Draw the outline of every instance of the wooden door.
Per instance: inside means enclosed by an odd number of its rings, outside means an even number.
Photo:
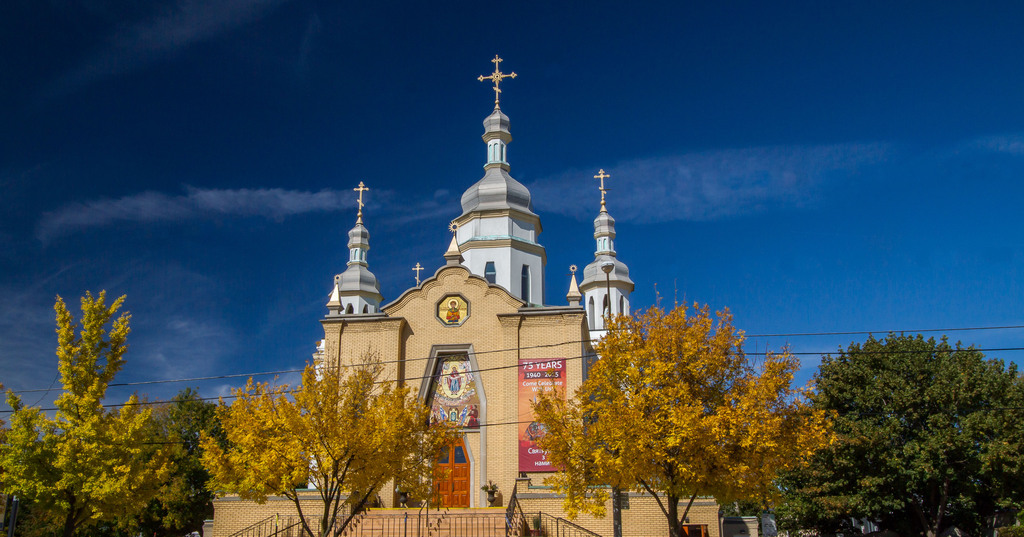
[[[435,474],[434,487],[435,495],[441,506],[454,508],[470,506],[470,467],[464,443],[461,439],[443,449],[438,459]]]

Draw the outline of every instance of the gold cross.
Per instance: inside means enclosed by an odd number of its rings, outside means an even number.
[[[499,88],[499,83],[505,78],[514,78],[518,75],[514,72],[507,74],[501,73],[499,67],[499,63],[503,61],[496,53],[496,57],[490,61],[495,64],[495,71],[489,76],[484,76],[482,75],[478,77],[478,81],[491,80],[494,82],[495,100],[495,109],[499,109],[499,96],[501,92]]]
[[[417,262],[416,266],[411,269],[416,272],[416,276],[415,277],[417,286],[420,285],[420,271],[424,269],[424,268],[420,266],[421,265]]]
[[[606,174],[604,170],[600,169],[598,174],[593,177],[600,179],[600,185],[599,189],[601,193],[601,207],[603,211],[605,208],[605,197],[606,189],[604,185],[604,179],[611,177],[610,174]]]
[[[359,192],[358,202],[358,208],[357,223],[362,223],[362,209],[364,205],[363,200],[363,193],[371,189],[365,187],[364,182],[360,181],[358,188],[354,188],[353,190]]]

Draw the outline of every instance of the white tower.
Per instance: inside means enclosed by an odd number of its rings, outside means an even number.
[[[634,283],[629,277],[628,267],[615,256],[614,240],[616,235],[614,227],[615,221],[606,210],[604,179],[609,177],[602,168],[594,177],[600,179],[601,207],[598,215],[594,221],[596,245],[595,259],[584,268],[584,278],[578,289],[583,293],[590,331],[604,330],[607,316],[629,315],[630,310],[629,295],[634,289]]]
[[[347,269],[342,273],[335,276],[334,286],[328,303],[329,315],[378,313],[382,298],[379,283],[374,274],[368,270],[367,257],[369,232],[362,223],[363,192],[370,190],[360,181],[358,188],[352,189],[359,192],[357,222],[348,234],[349,238],[348,246],[350,254]]]
[[[461,199],[463,213],[454,221],[458,226],[456,238],[464,259],[463,263],[471,273],[484,277],[487,281],[501,286],[528,304],[544,304],[544,270],[546,262],[545,249],[536,241],[541,229],[540,217],[532,211],[531,197],[528,189],[509,175],[510,166],[507,161],[507,145],[511,140],[508,117],[502,113],[498,105],[499,83],[505,77],[515,78],[515,73],[507,74],[501,73],[498,65],[501,60],[497,55],[493,61],[496,70],[488,77],[481,76],[479,80],[493,80],[496,99],[494,111],[484,120],[485,131],[483,139],[487,145],[487,159],[483,178],[466,190]]]

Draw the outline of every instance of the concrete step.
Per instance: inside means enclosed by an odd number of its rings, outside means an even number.
[[[372,510],[362,518],[357,526],[347,533],[348,537],[504,537],[505,521],[505,509],[495,508],[484,508],[480,509],[457,509],[424,511],[408,509],[382,509]]]

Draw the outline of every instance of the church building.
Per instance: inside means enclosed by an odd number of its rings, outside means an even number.
[[[593,343],[603,335],[605,315],[630,314],[630,294],[634,288],[627,265],[615,255],[615,222],[606,205],[604,181],[610,177],[603,169],[594,177],[600,180],[600,204],[594,223],[595,252],[577,285],[575,265],[569,282],[552,282],[568,289],[564,304],[544,304],[546,252],[541,240],[541,216],[534,212],[530,191],[512,176],[507,147],[512,140],[509,117],[499,108],[500,81],[515,74],[501,74],[497,55],[493,74],[479,79],[494,81],[495,109],[483,120],[484,163],[482,177],[463,192],[459,213],[453,208],[450,243],[439,269],[420,280],[420,263],[415,263],[417,285],[385,304],[369,260],[371,215],[363,216],[363,194],[369,189],[361,182],[357,188],[359,208],[354,227],[349,231],[347,268],[334,278],[323,319],[324,338],[314,355],[319,367],[334,368],[360,363],[367,352],[377,353],[385,364],[385,375],[418,390],[419,397],[430,409],[432,420],[449,422],[459,428],[462,438],[438,459],[444,469],[433,488],[446,508],[490,508],[483,486],[493,481],[499,489],[496,505],[504,505],[514,488],[523,511],[563,517],[562,499],[543,484],[554,469],[536,442],[545,429],[533,419],[531,403],[540,392],[557,391],[571,396],[587,376],[588,364],[597,358]],[[261,507],[229,497],[215,501],[214,536],[225,537],[268,513],[291,510],[290,502],[269,502]],[[622,513],[624,535],[666,535],[668,523],[650,495],[628,494]],[[719,537],[719,507],[710,498],[695,503],[689,517],[705,536]],[[574,523],[600,535],[612,536],[611,506],[605,519],[582,517]],[[387,491],[380,500],[383,508],[398,508],[398,496]]]

